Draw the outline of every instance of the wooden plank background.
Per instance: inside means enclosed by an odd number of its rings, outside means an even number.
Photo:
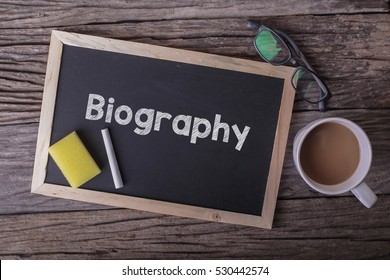
[[[8,0],[0,2],[0,259],[101,259],[161,258],[166,259],[188,258],[309,259],[390,259],[390,25],[389,2],[381,0],[288,1],[222,0],[184,2],[180,1],[80,1]],[[285,31],[295,40],[309,60],[328,85],[334,96],[329,103],[329,110],[325,113],[318,112],[315,106],[296,99],[273,227],[272,231],[242,226],[215,223],[58,199],[31,194],[30,187],[50,34],[52,29],[95,35],[256,60],[260,60],[252,44],[255,31],[246,29],[245,22],[248,18]],[[374,156],[371,170],[366,181],[380,198],[372,210],[362,206],[351,193],[335,197],[321,195],[308,188],[295,170],[292,159],[292,140],[297,131],[310,121],[327,116],[337,116],[350,119],[363,127],[372,142]]]

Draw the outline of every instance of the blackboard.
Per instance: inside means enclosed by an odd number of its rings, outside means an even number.
[[[76,34],[55,31],[52,35],[42,109],[32,190],[39,193],[117,206],[232,223],[236,223],[269,228],[272,222],[294,96],[290,83],[291,68],[285,67],[275,67],[263,63],[239,59]],[[71,189],[65,178],[46,151],[48,147],[75,130],[101,169],[101,173],[78,189]],[[115,190],[100,130],[109,127],[124,183],[124,188]]]

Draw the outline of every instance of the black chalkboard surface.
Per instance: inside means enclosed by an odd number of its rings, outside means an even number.
[[[126,207],[222,221],[269,227],[269,225],[244,222],[249,217],[263,219],[266,211],[272,212],[271,224],[275,203],[271,203],[272,211],[265,207],[268,198],[275,202],[282,164],[275,157],[281,152],[283,157],[292,107],[293,95],[289,85],[289,68],[279,68],[281,73],[273,74],[273,66],[266,65],[267,75],[258,74],[255,67],[265,67],[262,63],[120,41],[103,41],[112,48],[91,46],[91,36],[87,36],[76,45],[71,33],[57,32],[57,36],[62,38],[57,78],[51,115],[50,133],[46,132],[45,137],[48,147],[75,130],[102,170],[100,174],[76,190],[70,188],[65,178],[51,158],[46,156],[46,169],[42,185],[55,186],[74,192],[81,191],[79,199],[76,192],[71,198],[89,201],[94,199],[83,199],[87,192],[111,195],[109,200],[125,197],[160,203],[157,207],[134,207],[130,204]],[[124,188],[115,189],[100,130],[107,127],[109,128],[124,183]],[[211,217],[187,214],[185,207],[201,211],[205,209],[211,212]],[[234,219],[225,218],[223,213],[233,213]],[[266,197],[267,188],[272,188],[270,198]],[[164,206],[173,206],[174,210],[164,211]],[[156,49],[163,54],[150,56]],[[247,69],[245,63],[253,67]],[[137,53],[140,48],[142,55]]]

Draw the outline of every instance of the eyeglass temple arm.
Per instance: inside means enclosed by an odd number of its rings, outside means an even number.
[[[299,48],[295,43],[288,35],[281,31],[277,29],[272,29],[276,32],[284,37],[289,43],[293,48],[294,50],[301,59],[305,66],[313,72],[316,73],[316,72],[312,66],[310,64],[302,53]],[[318,77],[314,76],[321,89],[324,94],[328,91],[324,84],[323,83]],[[319,102],[319,110],[322,112],[326,111],[325,100],[323,100]]]
[[[285,38],[293,48],[296,53],[300,58],[307,68],[316,73],[315,71],[306,58],[300,50],[299,48],[293,40],[292,38],[282,31],[277,29],[273,29],[274,31]]]
[[[247,21],[246,22],[246,27],[250,29],[259,29],[261,25],[262,24],[259,24],[255,22],[249,20]]]

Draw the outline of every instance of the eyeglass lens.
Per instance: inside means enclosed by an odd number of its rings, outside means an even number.
[[[257,50],[266,61],[276,65],[280,65],[288,62],[291,58],[291,53],[289,48],[283,40],[273,31],[267,28],[261,29],[255,38],[255,45]],[[313,103],[317,103],[325,99],[326,95],[330,94],[321,80],[316,74],[304,67],[299,67],[295,72],[292,81],[293,86],[298,94],[307,101]],[[304,64],[310,68],[306,63]],[[296,48],[294,48],[297,52]]]
[[[324,94],[319,84],[318,78],[311,72],[304,68],[299,68],[295,73],[292,79],[295,90],[306,100],[314,103],[319,102],[323,98]]]
[[[289,58],[290,53],[288,49],[284,42],[280,40],[280,38],[276,36],[269,30],[266,29],[259,32],[255,39],[255,44],[257,49],[262,56],[269,62],[276,64],[285,63]]]

